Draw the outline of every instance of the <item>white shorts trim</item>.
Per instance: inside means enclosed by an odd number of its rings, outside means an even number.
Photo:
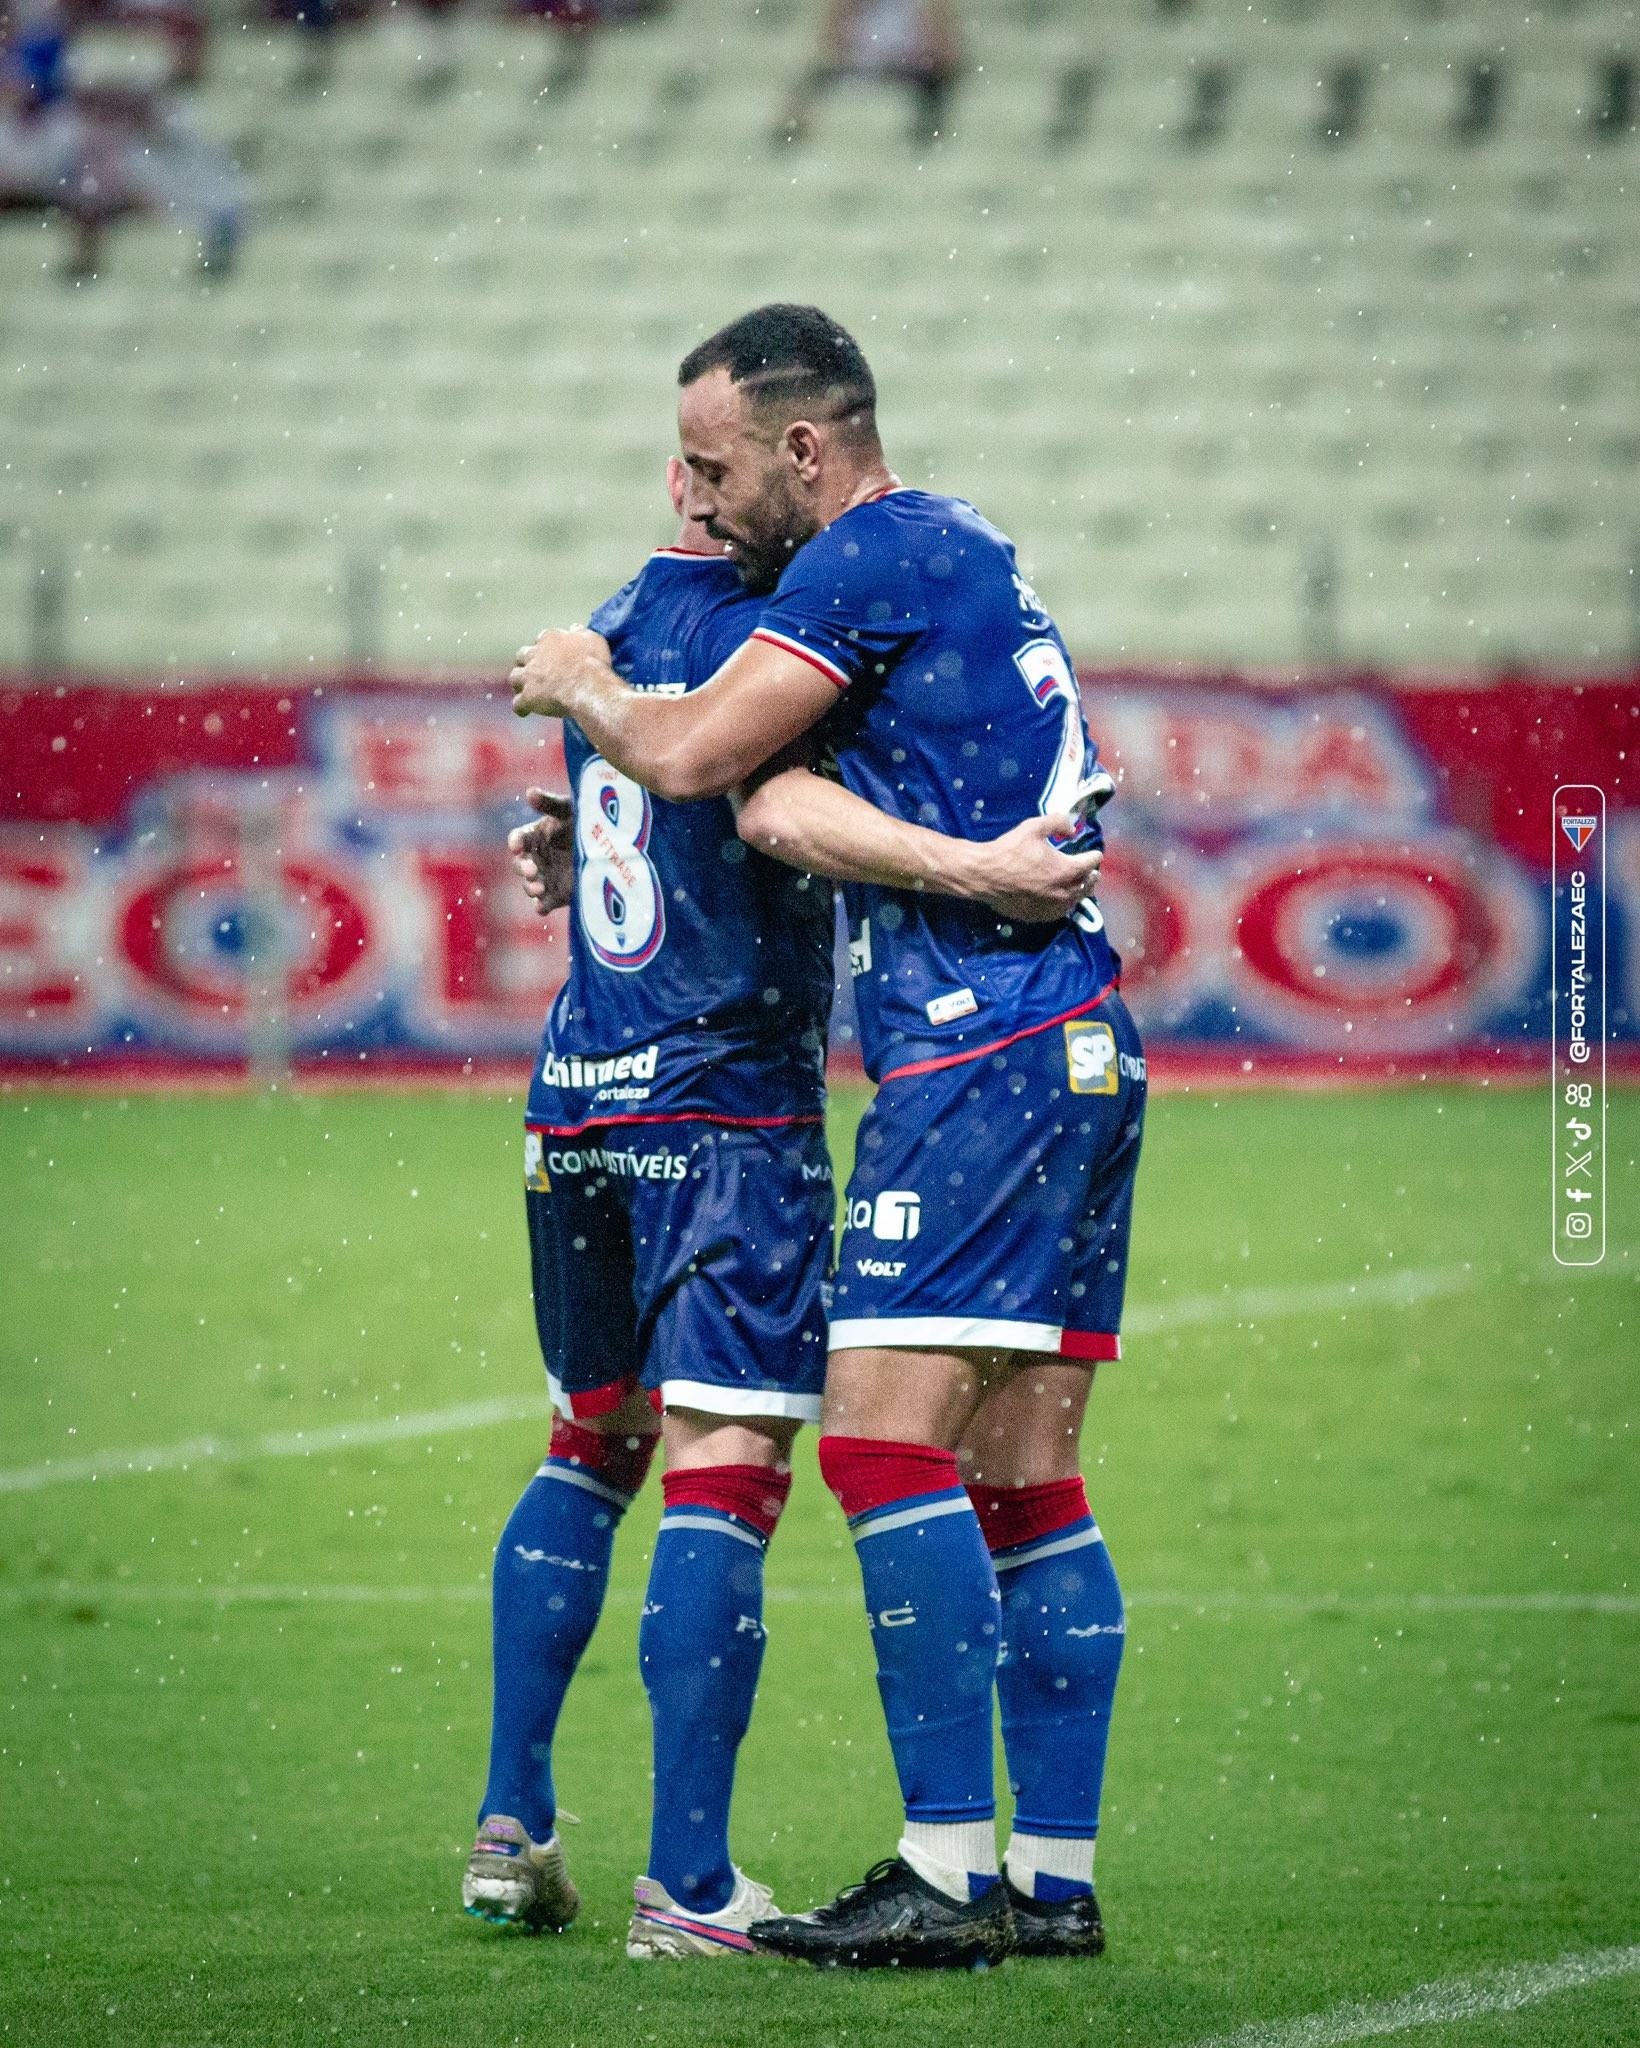
[[[860,1348],[968,1348],[1011,1349],[1058,1355],[1063,1331],[1059,1326],[1020,1321],[957,1316],[897,1317],[883,1316],[832,1321],[829,1332],[830,1351]]]
[[[724,1416],[785,1417],[816,1423],[820,1420],[822,1399],[821,1394],[792,1393],[666,1379],[659,1390],[666,1408],[681,1407]]]

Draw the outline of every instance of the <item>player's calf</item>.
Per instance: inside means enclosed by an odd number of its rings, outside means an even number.
[[[1097,1954],[1106,1942],[1093,1885],[1093,1861],[1111,1709],[1125,1638],[1125,1621],[1119,1586],[1079,1477],[1017,1488],[971,1483],[968,1488],[993,1558],[1002,1598],[1004,1648],[997,1676],[1003,1734],[1016,1810],[1004,1863],[1021,1953],[1045,1955]]]
[[[766,1465],[720,1464],[669,1471],[639,1635],[640,1664],[653,1722],[654,1804],[649,1866],[639,1884],[629,1953],[657,1956],[745,1951],[744,1927],[772,1909],[767,1891],[742,1877],[729,1857],[728,1822],[737,1753],[748,1724],[764,1650],[763,1557],[789,1492],[791,1472]]]
[[[567,1926],[576,1904],[557,1843],[551,1747],[563,1698],[601,1610],[615,1528],[641,1484],[654,1447],[655,1436],[591,1430],[559,1418],[553,1426],[549,1453],[515,1508],[498,1543],[492,1579],[494,1686],[489,1771],[480,1811],[480,1829],[463,1881],[463,1905],[479,1918],[528,1926]]]

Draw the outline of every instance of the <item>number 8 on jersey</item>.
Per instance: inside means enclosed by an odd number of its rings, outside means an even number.
[[[578,870],[576,896],[577,914],[584,934],[597,959],[615,971],[631,971],[644,967],[657,953],[665,936],[664,906],[659,878],[646,853],[652,822],[650,797],[640,786],[596,754],[587,761],[577,782],[575,813]]]

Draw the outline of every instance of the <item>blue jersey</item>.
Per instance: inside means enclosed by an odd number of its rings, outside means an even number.
[[[529,1122],[545,1130],[571,1133],[592,1125],[703,1117],[738,1123],[776,1123],[823,1112],[825,1037],[833,986],[831,886],[764,857],[742,843],[727,799],[681,804],[655,798],[603,760],[575,724],[564,722],[564,744],[576,822],[569,975],[550,1012],[529,1102]],[[614,668],[639,691],[679,696],[702,684],[745,642],[760,612],[727,560],[663,548],[589,623],[609,641]]]
[[[896,489],[845,514],[797,551],[762,616],[755,635],[802,657],[834,681],[841,698],[820,729],[847,787],[884,812],[957,836],[990,840],[1031,816],[1069,809],[1096,761],[1065,643],[1018,569],[1010,542],[963,500]],[[1091,1007],[1112,984],[1119,968],[1093,903],[1059,924],[1008,924],[981,904],[860,883],[843,887],[865,1067],[877,1081],[921,1063],[974,1056],[997,1041]],[[1100,843],[1092,825],[1079,844]]]

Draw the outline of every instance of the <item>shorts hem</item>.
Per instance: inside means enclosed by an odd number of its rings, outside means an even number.
[[[811,1393],[732,1386],[668,1379],[662,1381],[658,1391],[666,1409],[680,1407],[722,1416],[778,1417],[818,1423],[821,1414],[822,1396],[818,1391]]]
[[[566,1420],[577,1421],[597,1418],[615,1412],[639,1386],[637,1374],[630,1373],[594,1388],[568,1390],[557,1376],[547,1371],[549,1397],[555,1410]]]
[[[1116,1334],[1067,1331],[1060,1326],[1018,1320],[949,1315],[908,1317],[887,1316],[833,1320],[829,1332],[830,1351],[859,1348],[967,1348],[1008,1349],[1058,1356],[1084,1363],[1120,1358],[1120,1339]]]
[[[676,1112],[594,1115],[567,1127],[527,1118],[525,1130],[536,1135],[570,1138],[583,1136],[589,1131],[603,1128],[657,1126],[696,1122],[731,1129],[780,1129],[823,1124],[823,1112],[808,1111],[766,1116],[739,1116],[707,1110],[685,1110]]]

